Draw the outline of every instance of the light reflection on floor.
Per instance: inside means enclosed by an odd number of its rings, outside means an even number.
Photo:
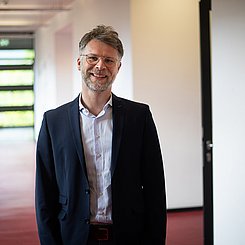
[[[22,133],[13,130],[12,133],[16,133],[16,140],[13,140],[14,136],[11,134],[6,138],[6,131],[2,132],[0,128],[0,244],[7,245],[16,245],[20,244],[27,245],[39,245],[36,228],[34,208],[34,186],[35,158],[35,142],[30,138],[30,134],[26,135],[24,133],[28,131],[23,130]]]

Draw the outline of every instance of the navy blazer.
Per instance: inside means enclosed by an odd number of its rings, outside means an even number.
[[[166,206],[165,185],[162,156],[156,129],[151,113],[147,105],[120,98],[113,95],[112,101],[113,121],[112,160],[111,164],[112,188],[112,215],[115,239],[117,245],[143,245],[165,245],[166,229]],[[37,142],[36,157],[36,185],[35,194],[36,216],[40,241],[42,245],[86,245],[89,230],[90,208],[90,193],[81,135],[78,96],[75,100],[45,113]]]

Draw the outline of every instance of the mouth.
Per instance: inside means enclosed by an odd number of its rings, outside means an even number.
[[[91,71],[90,75],[98,79],[103,79],[107,77],[107,75],[99,73],[92,73]]]
[[[98,74],[92,73],[92,76],[99,78],[106,78],[107,76],[103,74]]]

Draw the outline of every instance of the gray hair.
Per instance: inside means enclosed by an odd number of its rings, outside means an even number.
[[[102,25],[99,25],[93,29],[89,32],[84,35],[81,39],[79,43],[79,49],[80,55],[82,51],[91,40],[95,39],[100,41],[112,47],[117,50],[120,57],[121,59],[123,56],[124,52],[122,43],[118,36],[118,33],[112,28],[114,27]]]

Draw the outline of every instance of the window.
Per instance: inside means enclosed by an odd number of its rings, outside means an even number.
[[[19,41],[15,37],[12,41],[13,45],[5,45],[7,44],[11,44],[11,39],[5,39],[0,39],[0,46],[4,43],[4,47],[0,47],[0,128],[32,127],[34,126],[34,93],[33,89],[34,81],[34,71],[33,73],[34,56],[35,56],[32,43],[32,41],[30,46],[30,38],[25,41],[22,37]]]

